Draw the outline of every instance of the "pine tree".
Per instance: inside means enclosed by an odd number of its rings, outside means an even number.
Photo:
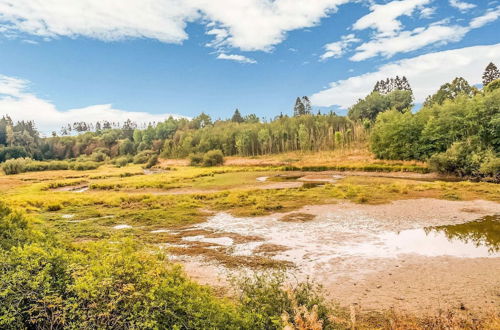
[[[385,95],[397,90],[409,91],[412,92],[412,90],[407,78],[404,76],[401,77],[397,76],[394,78],[388,78],[384,80],[377,81],[374,87],[373,91]]]
[[[312,108],[311,103],[308,97],[307,96],[303,96],[302,98],[302,102],[304,106],[304,113],[302,114],[311,114],[312,112]]]
[[[294,108],[294,116],[299,116],[305,113],[305,107],[300,97],[297,97]]]
[[[486,68],[483,74],[482,79],[483,83],[483,87],[485,87],[490,83],[495,80],[500,79],[500,72],[499,70],[494,63],[490,62]]]
[[[239,111],[239,109],[236,109],[234,112],[234,113],[231,119],[232,122],[242,123],[244,120]]]

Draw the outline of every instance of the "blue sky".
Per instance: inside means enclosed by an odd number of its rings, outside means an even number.
[[[407,76],[414,89],[417,103],[444,83],[459,75],[476,84],[480,82],[482,70],[491,61],[500,64],[500,1],[422,0],[376,1],[324,0],[132,0],[124,2],[109,0],[48,0],[41,2],[30,0],[0,0],[0,114],[9,114],[15,119],[35,119],[42,131],[56,130],[65,122],[108,120],[122,121],[127,118],[142,122],[162,120],[168,113],[192,117],[203,111],[215,118],[228,118],[237,107],[245,114],[254,113],[261,117],[272,118],[281,112],[290,114],[295,98],[304,95],[310,96],[316,109],[344,112],[347,107],[369,92],[376,80],[398,74]]]

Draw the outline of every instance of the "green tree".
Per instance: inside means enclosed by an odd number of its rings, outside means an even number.
[[[236,109],[234,112],[234,113],[231,119],[232,122],[241,123],[244,121],[243,117],[242,117],[240,112],[239,109]]]
[[[434,94],[427,97],[423,105],[427,107],[436,104],[443,104],[447,100],[453,100],[460,95],[465,95],[471,97],[477,93],[477,89],[469,84],[465,79],[461,77],[456,77],[451,83],[447,83],[441,86],[439,90]]]
[[[297,97],[296,100],[294,107],[293,114],[296,117],[304,114],[305,112],[305,107],[300,97]]]
[[[500,79],[500,71],[496,66],[494,63],[490,62],[486,68],[482,76],[483,87],[485,87],[495,80]]]

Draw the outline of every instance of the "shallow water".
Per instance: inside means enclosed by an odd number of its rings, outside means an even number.
[[[409,254],[431,257],[446,256],[465,258],[499,257],[500,216],[490,216],[479,220],[457,225],[420,228],[405,230],[398,232],[384,230],[380,225],[379,220],[353,212],[349,218],[344,215],[332,214],[303,223],[282,222],[276,217],[238,218],[226,213],[220,213],[210,218],[207,222],[197,225],[196,227],[216,231],[220,233],[224,232],[258,236],[264,238],[261,243],[241,245],[231,243],[229,239],[221,237],[215,243],[227,246],[234,246],[234,254],[251,255],[256,247],[265,242],[285,246],[287,251],[278,252],[274,258],[292,262],[301,267],[315,267],[333,263],[341,259],[346,260],[354,257],[367,259],[394,258]],[[189,239],[206,241],[205,236]]]
[[[439,256],[450,256],[466,258],[495,257],[500,257],[498,250],[498,242],[494,245],[490,245],[488,241],[468,239],[460,236],[448,235],[446,229],[454,226],[443,226],[443,229],[427,228],[406,230],[399,232],[384,232],[378,235],[376,239],[372,241],[347,247],[346,253],[370,257],[396,257],[402,254],[415,254],[432,257]]]

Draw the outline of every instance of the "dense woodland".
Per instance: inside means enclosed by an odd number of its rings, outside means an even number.
[[[130,120],[122,124],[106,122],[90,123],[79,122],[63,127],[59,135],[55,132],[49,137],[41,137],[33,122],[13,122],[7,115],[0,120],[0,162],[14,158],[29,158],[35,160],[76,160],[82,162],[101,162],[111,159],[120,164],[134,161],[144,163],[155,155],[167,158],[178,158],[219,149],[226,156],[236,155],[249,156],[295,151],[315,151],[360,146],[369,140],[371,149],[379,159],[428,160],[435,170],[466,176],[498,176],[500,145],[500,72],[494,64],[490,63],[483,74],[483,89],[470,86],[465,79],[458,77],[442,86],[436,93],[428,97],[420,110],[414,112],[414,99],[410,84],[406,77],[389,78],[376,83],[372,92],[349,108],[348,116],[339,116],[332,112],[325,114],[313,114],[310,102],[306,96],[296,99],[292,116],[282,114],[270,121],[262,121],[254,114],[243,116],[237,108],[231,119],[214,121],[204,113],[190,120],[169,118],[160,123],[153,123],[141,128]]]

